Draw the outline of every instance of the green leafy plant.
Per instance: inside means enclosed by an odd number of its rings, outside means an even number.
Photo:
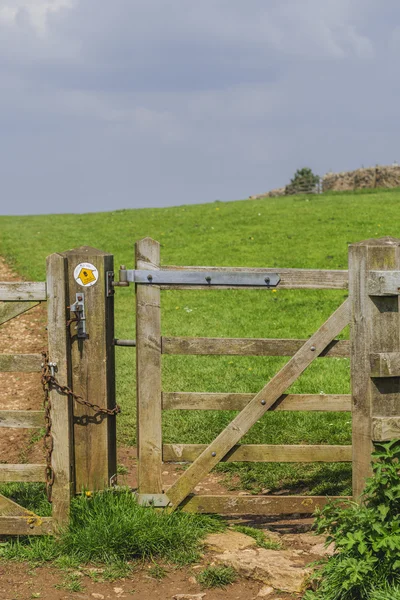
[[[205,588],[221,587],[222,588],[228,585],[233,583],[237,578],[237,574],[235,570],[231,567],[217,566],[211,566],[206,568],[198,575],[197,579],[200,584]]]
[[[285,190],[285,194],[288,195],[305,193],[309,194],[317,192],[317,186],[320,180],[319,176],[314,174],[310,168],[305,167],[297,170],[289,185],[286,186]]]
[[[373,476],[368,480],[363,497],[363,505],[350,502],[341,505],[336,502],[326,506],[317,517],[317,533],[328,535],[327,543],[335,542],[336,552],[322,567],[313,580],[317,591],[306,593],[307,600],[315,599],[332,600],[361,600],[379,597],[380,589],[387,585],[391,586],[400,584],[400,440],[395,440],[387,443],[376,444],[373,456]],[[384,600],[389,600],[390,596],[386,596]]]
[[[249,536],[256,540],[257,546],[266,549],[281,550],[281,544],[268,538],[268,537],[262,530],[247,526],[237,525],[233,527],[234,530]]]

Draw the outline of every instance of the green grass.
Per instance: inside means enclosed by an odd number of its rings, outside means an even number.
[[[69,528],[63,532],[59,538],[47,537],[28,537],[12,538],[0,546],[0,557],[10,560],[15,559],[39,563],[54,561],[59,568],[72,568],[78,564],[97,563],[112,565],[113,569],[102,577],[109,579],[113,578],[123,562],[129,561],[161,558],[179,565],[187,564],[199,559],[201,548],[201,541],[206,534],[224,529],[224,523],[215,517],[178,512],[170,514],[154,509],[139,506],[129,489],[94,494],[90,499],[83,496],[76,497],[72,502]]]
[[[17,271],[30,280],[45,279],[45,255],[83,245],[90,245],[115,254],[115,265],[124,264],[133,269],[133,247],[136,240],[148,236],[161,241],[161,264],[346,269],[348,243],[386,235],[400,237],[400,189],[310,196],[300,196],[154,209],[124,210],[84,215],[59,215],[12,217],[0,217],[0,252]],[[162,335],[233,337],[286,337],[301,338],[310,336],[346,297],[345,291],[279,290],[275,292],[247,290],[167,291],[162,293]],[[242,357],[164,356],[163,361],[163,390],[171,391],[257,392],[286,360],[274,357]],[[350,493],[350,470],[349,465],[225,464],[219,466],[233,486],[237,484],[251,490],[286,488],[308,494]],[[345,413],[267,413],[242,440],[249,443],[271,443],[348,444],[351,438],[350,416]],[[213,440],[236,413],[219,411],[166,411],[163,418],[164,440],[171,443],[204,443]],[[118,418],[119,442],[127,444],[135,444],[135,350],[117,347],[117,393],[123,412]],[[347,359],[318,359],[290,389],[296,393],[349,393],[349,365]],[[135,335],[133,288],[116,290],[116,337],[132,339]]]
[[[217,566],[211,566],[206,568],[197,576],[197,580],[203,588],[214,588],[216,587],[223,588],[230,584],[234,583],[237,578],[237,574],[235,570],[231,567]]]

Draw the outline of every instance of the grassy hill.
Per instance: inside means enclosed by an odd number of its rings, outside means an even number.
[[[161,241],[161,264],[286,267],[340,269],[347,268],[347,247],[349,243],[372,237],[400,236],[400,189],[312,196],[300,196],[154,209],[120,210],[104,213],[15,217],[0,217],[0,253],[24,278],[42,281],[45,277],[45,257],[52,252],[63,251],[82,245],[90,245],[115,254],[115,265],[124,264],[133,269],[133,247],[136,240],[148,236]],[[343,300],[346,295],[343,291],[300,291],[279,289],[275,292],[247,290],[169,291],[162,292],[162,334],[214,337],[309,337]],[[163,388],[167,391],[204,391],[257,392],[287,359],[272,357],[193,357],[165,356],[163,360]],[[250,489],[285,487],[309,493],[327,493],[350,492],[350,465],[298,465],[230,464],[217,467]],[[268,414],[250,430],[243,440],[249,443],[323,443],[346,444],[351,442],[350,414],[344,413],[280,413]],[[236,413],[205,411],[169,411],[164,414],[164,438],[167,442],[202,443],[211,441]],[[318,359],[290,389],[296,393],[349,393],[349,367],[347,359]],[[117,347],[117,381],[118,401],[124,410],[119,420],[119,440],[132,445],[135,440],[135,422],[134,405],[135,350]],[[134,338],[134,289],[118,289],[116,295],[116,336],[122,338]]]

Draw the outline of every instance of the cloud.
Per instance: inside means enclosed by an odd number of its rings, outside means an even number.
[[[400,12],[395,0],[379,4],[370,0],[252,0],[204,0],[200,3],[186,0],[112,0],[3,0],[0,9],[0,120],[2,135],[0,142],[0,176],[8,201],[1,211],[8,212],[11,205],[16,212],[108,209],[118,206],[209,201],[242,197],[285,183],[296,168],[307,163],[320,173],[331,168],[353,168],[362,163],[391,162],[396,156],[398,135],[393,130],[392,116],[397,108],[396,55],[400,37],[395,24]],[[27,204],[26,197],[35,198],[34,207]]]

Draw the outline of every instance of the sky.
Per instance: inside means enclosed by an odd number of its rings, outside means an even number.
[[[318,174],[400,161],[399,111],[400,3],[394,0],[86,0],[0,0],[0,215],[104,211],[123,208],[154,207],[240,199],[287,184],[297,168],[309,166]]]

